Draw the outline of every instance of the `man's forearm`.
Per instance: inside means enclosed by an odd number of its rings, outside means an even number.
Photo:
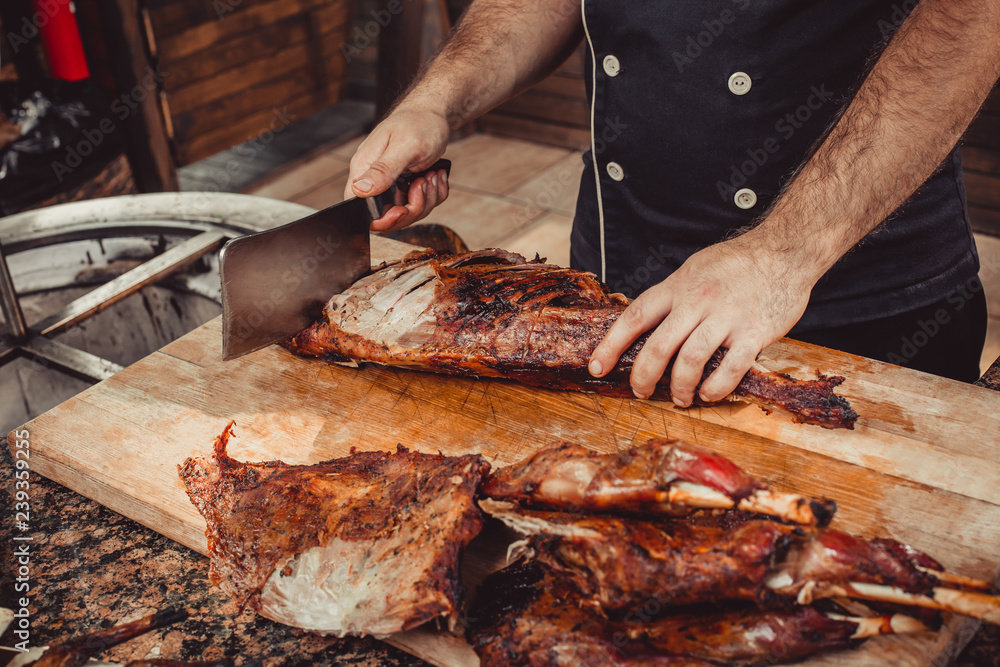
[[[756,247],[799,259],[805,279],[814,283],[846,252],[904,202],[929,177],[963,134],[1000,74],[1000,4],[994,0],[922,0],[892,39],[853,99],[813,156],[806,162],[760,224],[745,235]]]
[[[570,0],[475,0],[447,39],[437,56],[421,73],[397,105],[410,104],[428,105],[444,115],[453,130],[481,115],[547,74],[565,58],[582,37],[582,21],[579,1]]]

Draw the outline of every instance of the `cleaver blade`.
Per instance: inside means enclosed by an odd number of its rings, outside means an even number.
[[[404,173],[385,193],[367,198],[353,198],[276,228],[235,238],[226,243],[220,254],[223,315],[223,359],[231,360],[292,336],[311,325],[321,317],[324,306],[333,295],[343,291],[371,270],[370,223],[394,206],[406,204],[409,185],[419,176],[442,169],[450,172],[450,160],[440,160],[421,173]]]

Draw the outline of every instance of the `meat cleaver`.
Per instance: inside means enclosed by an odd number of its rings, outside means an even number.
[[[220,253],[223,315],[223,359],[231,360],[297,334],[320,318],[325,304],[334,295],[344,290],[371,270],[369,226],[373,219],[380,217],[393,206],[406,204],[410,183],[426,173],[443,169],[450,173],[451,161],[442,159],[421,173],[403,173],[385,193],[367,198],[352,198],[296,221],[272,229],[235,238],[227,242]]]

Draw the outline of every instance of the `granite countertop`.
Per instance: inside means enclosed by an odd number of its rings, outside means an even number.
[[[30,536],[32,541],[13,541],[14,471],[10,452],[4,440],[0,449],[0,486],[5,492],[8,519],[2,523],[3,565],[0,569],[0,606],[14,608],[21,593],[15,593],[14,547],[28,543],[30,556],[31,647],[140,618],[170,605],[190,612],[189,618],[170,627],[154,631],[109,650],[102,658],[117,662],[153,657],[192,660],[230,660],[237,665],[353,665],[375,667],[401,667],[428,664],[376,640],[323,638],[266,620],[250,611],[238,612],[235,604],[209,582],[207,558],[32,472],[30,480],[31,523],[28,532],[17,531],[17,537]],[[1000,667],[1000,627],[985,625],[955,663],[959,667]],[[977,384],[1000,391],[1000,360],[996,361]],[[0,645],[13,646],[18,640],[10,629],[0,640]],[[7,663],[5,654],[0,652],[0,665]]]

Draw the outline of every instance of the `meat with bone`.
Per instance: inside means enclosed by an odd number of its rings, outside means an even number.
[[[490,465],[478,455],[451,457],[411,452],[400,446],[396,453],[363,452],[313,465],[288,465],[280,461],[245,463],[229,458],[225,449],[232,430],[232,422],[216,440],[213,459],[187,459],[179,471],[189,497],[207,521],[211,580],[237,601],[278,622],[329,634],[386,635],[441,618],[453,626],[460,612],[459,558],[464,547],[481,529],[484,520],[474,501],[476,490]]]
[[[492,472],[483,485],[483,494],[492,499],[517,502],[522,506],[574,512],[605,512],[623,514],[684,516],[699,508],[741,509],[771,515],[788,522],[826,526],[836,511],[836,503],[770,490],[723,456],[676,440],[655,439],[616,454],[603,455],[578,445],[563,443],[539,451],[519,463]]]
[[[806,604],[823,597],[839,596],[947,610],[1000,624],[1000,597],[945,587],[949,579],[931,558],[888,539],[866,540],[828,529],[787,526],[768,521],[727,514],[655,522],[517,509],[508,503],[483,499],[482,508],[529,538],[513,547],[515,553],[527,554],[565,575],[590,602],[608,614],[623,614],[651,599],[663,604],[679,605],[726,600],[748,600],[764,606]]]
[[[470,622],[465,635],[480,658],[481,667],[670,667],[711,667],[711,663],[695,658],[665,654],[646,644],[642,639],[630,640],[621,625],[612,624],[591,608],[578,604],[570,589],[537,562],[517,563],[487,577],[476,594],[476,604],[470,611]]]
[[[333,362],[370,362],[457,375],[510,378],[538,387],[591,392],[620,397],[633,397],[628,380],[634,361],[647,336],[643,336],[624,353],[617,366],[604,378],[594,378],[586,371],[590,355],[628,304],[624,296],[612,293],[590,273],[533,262],[501,250],[485,250],[456,255],[415,252],[366,276],[330,300],[320,321],[286,342],[286,347],[296,354],[321,357]],[[846,400],[832,392],[845,378],[821,376],[818,380],[796,380],[783,374],[751,368],[734,392],[736,397],[789,413],[795,420],[831,428],[852,428],[857,416]],[[670,399],[668,368],[651,398]],[[705,378],[721,361],[726,351],[720,348],[705,367]]]
[[[793,661],[823,651],[853,646],[868,636],[927,630],[921,623],[903,615],[864,618],[822,613],[811,607],[797,607],[789,611],[746,608],[723,612],[691,610],[657,619],[645,616],[611,622],[591,607],[581,604],[577,593],[561,577],[536,561],[518,562],[487,578],[479,591],[467,635],[485,667],[504,665],[595,665],[733,665],[770,664]]]

